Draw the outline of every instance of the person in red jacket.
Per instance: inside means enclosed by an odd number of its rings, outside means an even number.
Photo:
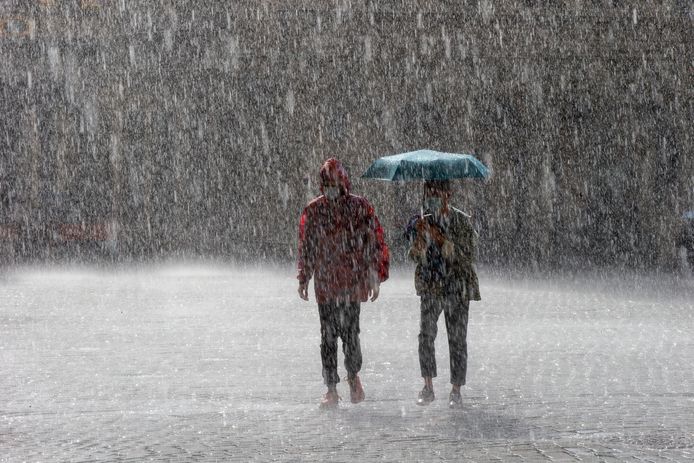
[[[358,403],[364,400],[365,394],[358,374],[361,368],[362,358],[359,336],[360,303],[378,299],[380,284],[388,278],[389,266],[389,250],[383,239],[383,232],[372,206],[365,198],[350,193],[351,187],[347,172],[339,160],[332,158],[324,162],[320,170],[320,187],[323,194],[310,202],[305,208],[301,216],[299,230],[298,268],[299,294],[302,299],[308,300],[308,286],[310,279],[314,279],[315,296],[318,304],[321,332],[321,353],[323,378],[328,390],[321,402],[321,408],[336,406],[339,400],[336,386],[340,379],[337,372],[337,337],[342,339],[351,403]]]

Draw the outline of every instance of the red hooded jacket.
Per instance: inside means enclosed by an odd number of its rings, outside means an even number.
[[[381,283],[388,278],[389,268],[389,250],[383,239],[383,231],[371,205],[366,199],[350,193],[350,184],[347,172],[337,159],[331,158],[325,162],[320,171],[321,183],[321,193],[326,182],[339,185],[341,194],[336,200],[330,201],[323,195],[316,198],[305,207],[300,220],[299,233],[298,278],[301,283],[307,283],[313,277],[317,303],[322,304],[340,299],[355,302],[365,302],[368,298],[369,283],[370,277]]]

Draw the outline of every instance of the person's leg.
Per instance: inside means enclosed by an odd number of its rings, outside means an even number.
[[[469,306],[468,298],[451,296],[446,298],[444,310],[448,337],[451,378],[452,388],[450,398],[450,406],[461,404],[460,387],[466,383],[467,358],[467,342],[466,342]]]
[[[437,334],[437,322],[441,311],[441,307],[436,298],[428,296],[422,296],[420,304],[420,332],[418,337],[419,343],[418,349],[421,375],[424,378],[437,377],[435,353],[435,341]]]
[[[438,299],[427,295],[422,295],[420,305],[420,328],[418,349],[421,375],[424,380],[424,387],[419,395],[418,404],[425,405],[434,400],[433,383],[433,377],[437,376],[435,353],[435,341],[437,334],[437,321],[442,309]]]
[[[362,366],[362,354],[360,344],[360,325],[359,321],[360,313],[360,305],[357,301],[353,303],[348,303],[340,304],[341,314],[341,329],[340,333],[343,343],[343,348],[345,367],[349,377],[357,375]]]
[[[332,303],[318,305],[321,329],[321,350],[322,372],[323,377],[328,390],[321,405],[324,406],[333,405],[338,399],[336,385],[339,381],[339,377],[337,371],[337,346],[338,328],[337,309],[336,305]]]
[[[360,345],[360,302],[350,302],[341,305],[341,330],[340,335],[343,342],[343,348],[345,367],[348,374],[348,382],[350,386],[351,400],[354,403],[358,403],[364,400],[365,396],[361,382],[358,374],[362,366],[362,353]]]

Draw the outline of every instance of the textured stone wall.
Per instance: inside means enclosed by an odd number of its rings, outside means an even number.
[[[39,227],[52,212],[47,198],[59,193],[71,215],[106,217],[120,224],[119,239],[122,254],[139,256],[178,253],[292,257],[300,207],[317,192],[316,173],[323,158],[339,156],[356,178],[377,156],[425,147],[449,151],[474,152],[494,170],[489,182],[460,182],[458,204],[473,214],[481,233],[481,259],[502,264],[610,264],[671,266],[675,258],[673,239],[680,213],[694,207],[694,161],[692,157],[692,8],[686,1],[624,3],[575,1],[546,6],[536,2],[442,1],[422,6],[421,2],[207,1],[47,0],[24,2],[0,0],[0,95],[4,118],[0,122],[1,182],[4,200],[3,219],[23,222],[23,255],[34,255],[43,247]],[[418,185],[392,185],[354,180],[354,189],[370,197],[380,214],[398,259],[401,255],[400,226],[417,207]]]

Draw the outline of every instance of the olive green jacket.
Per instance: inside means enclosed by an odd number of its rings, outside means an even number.
[[[451,251],[447,256],[432,238],[424,236],[420,237],[427,243],[425,252],[418,252],[415,244],[419,235],[416,229],[416,220],[423,220],[417,217],[411,221],[405,234],[410,243],[408,255],[417,265],[415,273],[415,288],[418,294],[441,295],[462,292],[467,299],[477,301],[481,300],[479,284],[475,266],[477,238],[477,234],[472,226],[469,215],[451,206],[448,218],[444,225],[437,225],[438,229],[446,240],[452,243]]]

